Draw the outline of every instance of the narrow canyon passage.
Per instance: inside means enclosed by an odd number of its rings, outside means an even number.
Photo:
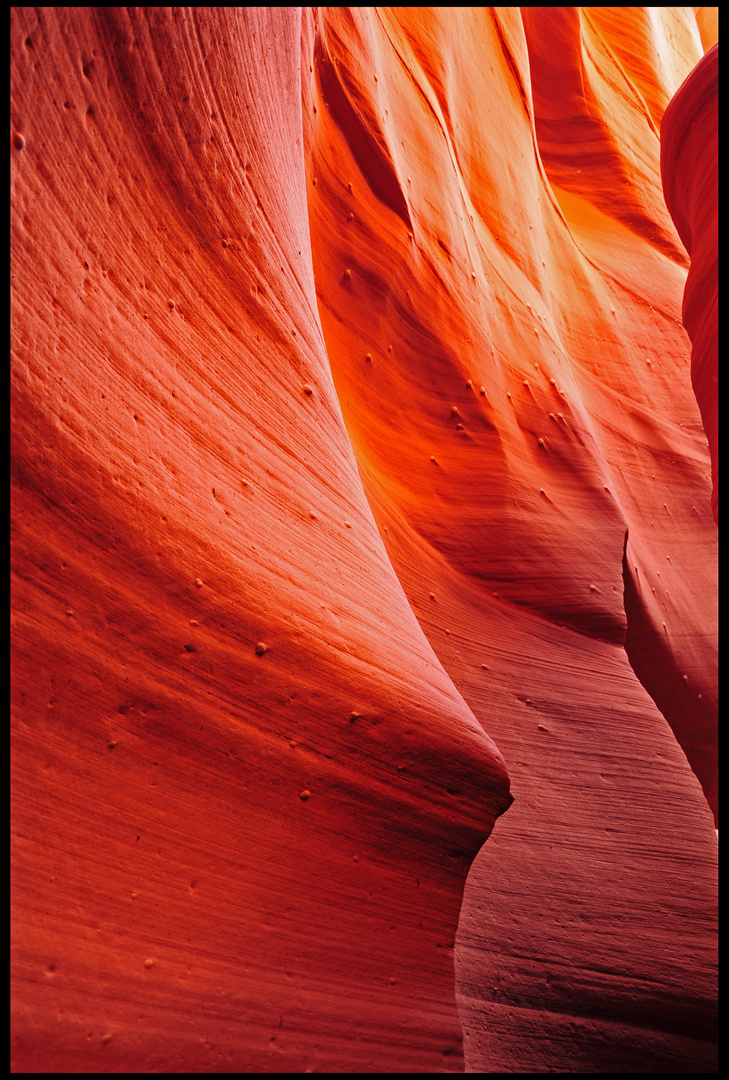
[[[700,214],[709,181],[688,184],[693,161],[710,177],[710,131],[691,122],[710,111],[716,9],[13,8],[11,21],[12,463],[12,1071],[327,1072],[716,1071],[716,530],[711,468],[714,451],[711,222]],[[678,132],[661,161],[661,121],[668,105]],[[680,131],[695,132],[688,161]]]

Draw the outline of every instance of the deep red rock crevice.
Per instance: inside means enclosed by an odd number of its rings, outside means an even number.
[[[684,292],[682,318],[692,342],[691,379],[709,444],[713,482],[711,503],[715,519],[718,523],[718,156],[718,43],[714,43],[684,81],[667,108],[662,129],[661,166],[666,202],[683,242],[692,258]]]

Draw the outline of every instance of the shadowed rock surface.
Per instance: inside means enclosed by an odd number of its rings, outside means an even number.
[[[682,318],[693,345],[691,371],[692,383],[710,446],[713,484],[711,504],[718,524],[718,43],[715,43],[688,76],[675,95],[664,117],[661,146],[661,165],[666,201],[682,240],[691,257],[691,264],[685,287]]]

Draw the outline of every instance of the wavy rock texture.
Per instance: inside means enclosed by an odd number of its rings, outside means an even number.
[[[715,528],[709,508],[709,454],[689,379],[689,345],[679,317],[688,260],[661,197],[658,131],[666,102],[699,59],[712,31],[691,9],[304,9],[15,9],[12,20],[13,480],[13,1068],[17,1071],[457,1071],[465,1067],[496,1071],[709,1071],[713,1068],[716,842],[704,795],[715,798]]]
[[[14,168],[14,801],[14,1058],[16,1069],[299,1071],[310,1069],[438,1068],[461,1057],[461,1036],[453,989],[453,942],[466,872],[510,795],[503,761],[442,669],[395,578],[364,494],[335,392],[317,314],[309,241],[301,116],[300,15],[287,9],[220,13],[159,8],[148,13],[75,10],[16,14],[13,25],[15,157]]]
[[[673,98],[664,116],[661,144],[661,165],[666,201],[682,240],[692,258],[684,292],[683,321],[692,341],[692,383],[710,446],[713,484],[712,501],[714,517],[718,520],[718,42],[707,53],[692,71]]]
[[[706,441],[689,387],[687,340],[679,319],[687,260],[662,199],[658,133],[661,111],[702,50],[690,11],[507,9],[486,11],[325,12],[310,32],[313,74],[303,96],[310,129],[312,246],[322,322],[337,389],[368,496],[387,538],[388,551],[418,617],[450,676],[506,756],[516,801],[475,863],[464,902],[456,958],[467,1065],[482,1071],[636,1070],[712,1067],[714,830],[702,796],[664,715],[713,802],[716,792],[715,530],[709,511]],[[378,148],[363,171],[363,130]],[[692,868],[688,900],[685,859]]]

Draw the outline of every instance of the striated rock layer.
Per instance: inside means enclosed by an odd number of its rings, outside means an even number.
[[[716,536],[709,505],[709,459],[689,380],[689,344],[681,324],[681,298],[688,260],[662,199],[658,130],[663,108],[702,50],[692,11],[629,9],[328,10],[307,16],[311,78],[304,77],[312,249],[322,325],[340,401],[363,481],[399,578],[443,666],[506,757],[516,801],[476,860],[466,891],[457,946],[457,986],[468,1068],[478,1071],[647,1071],[710,1069],[715,1066],[715,836],[697,776],[713,804],[716,793]]]
[[[301,117],[300,14],[290,9],[188,10],[46,10],[13,14],[13,610],[13,1062],[18,1071],[172,1071],[437,1070],[463,1062],[454,990],[453,943],[465,877],[472,860],[510,798],[503,760],[436,659],[395,576],[366,501],[336,395],[318,320],[309,240]]]
[[[711,41],[711,18],[693,9],[170,9],[14,9],[12,21],[13,551],[12,792],[13,1068],[17,1071],[462,1071],[493,1071],[712,1071],[714,1062],[716,844],[710,810],[716,795],[716,531],[710,509],[710,457],[691,385],[681,302],[689,260],[662,198],[658,147],[664,108]]]

